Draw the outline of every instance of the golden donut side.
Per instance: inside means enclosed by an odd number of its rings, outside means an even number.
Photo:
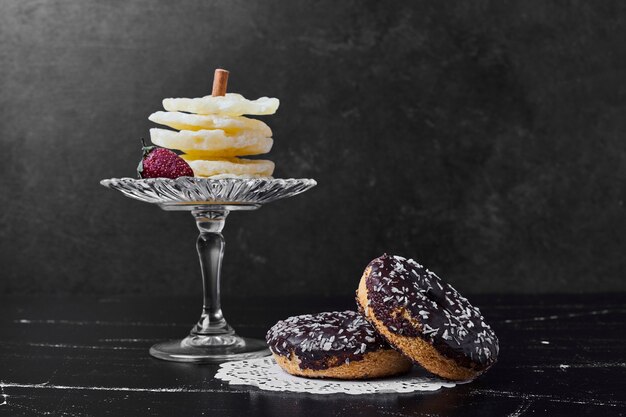
[[[397,375],[408,372],[412,367],[412,362],[401,354],[393,349],[382,349],[372,352],[368,352],[363,355],[363,359],[356,361],[345,362],[330,364],[328,368],[320,370],[304,369],[299,368],[300,360],[296,353],[292,350],[289,357],[284,356],[273,353],[273,356],[279,366],[289,374],[311,378],[330,378],[350,380],[353,379],[369,379]]]

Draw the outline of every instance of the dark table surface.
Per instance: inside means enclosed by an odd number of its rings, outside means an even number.
[[[618,416],[626,414],[626,294],[529,296],[499,295],[470,297],[496,330],[501,342],[500,360],[488,373],[472,383],[432,393],[315,396],[310,394],[266,392],[250,387],[231,387],[212,378],[218,366],[171,363],[150,358],[148,347],[156,341],[184,336],[199,314],[199,300],[192,298],[50,298],[0,297],[0,416],[50,415],[55,416],[217,416],[339,416],[520,416],[524,415],[577,416],[587,415]],[[225,299],[225,314],[241,335],[261,337],[274,322],[289,315],[353,307],[350,298],[282,298]]]

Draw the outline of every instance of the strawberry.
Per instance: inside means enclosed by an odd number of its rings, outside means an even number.
[[[194,176],[193,170],[184,160],[171,150],[154,146],[146,146],[142,137],[142,150],[143,154],[142,159],[138,164],[137,171],[139,178],[170,178],[172,179],[184,176]]]

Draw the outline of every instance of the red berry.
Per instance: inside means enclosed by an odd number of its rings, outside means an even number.
[[[170,178],[172,179],[184,176],[194,176],[193,170],[185,161],[172,151],[164,148],[154,147],[143,147],[144,156],[138,167],[138,174],[140,178]]]

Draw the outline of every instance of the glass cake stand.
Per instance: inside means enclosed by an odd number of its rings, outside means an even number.
[[[201,317],[184,339],[161,342],[152,346],[149,351],[152,356],[164,360],[182,362],[213,363],[262,357],[270,354],[264,341],[239,336],[226,321],[221,310],[220,293],[221,268],[225,242],[221,233],[227,216],[231,211],[254,210],[267,203],[299,194],[318,184],[312,179],[234,178],[213,179],[189,177],[174,179],[159,178],[147,179],[117,178],[101,180],[101,185],[119,191],[130,198],[159,205],[165,211],[190,211],[200,232],[196,244],[201,269],[203,285],[203,306]]]

